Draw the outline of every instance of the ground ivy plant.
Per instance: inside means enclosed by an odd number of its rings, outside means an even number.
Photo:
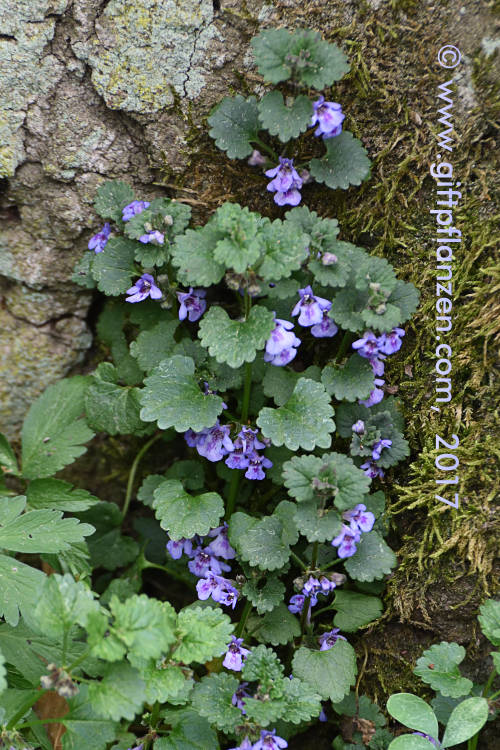
[[[317,32],[305,29],[291,32],[285,29],[270,29],[262,32],[252,39],[251,43],[258,71],[266,84],[280,84],[280,88],[267,89],[260,98],[239,95],[224,98],[213,110],[209,118],[210,134],[217,146],[233,159],[247,159],[250,165],[261,168],[269,179],[267,187],[278,205],[298,205],[301,201],[301,188],[312,182],[321,183],[332,189],[346,189],[351,185],[360,185],[370,174],[370,161],[362,144],[351,132],[343,129],[344,114],[340,103],[325,99],[325,90],[350,71],[346,56],[335,44],[324,41]],[[314,140],[322,142],[322,148],[317,149]]]

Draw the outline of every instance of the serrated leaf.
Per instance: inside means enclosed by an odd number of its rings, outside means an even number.
[[[25,478],[30,479],[49,477],[87,451],[83,444],[91,439],[94,433],[89,429],[81,416],[84,410],[84,394],[89,382],[87,377],[77,376],[59,382],[47,388],[31,407],[25,420],[22,430],[22,473]]]
[[[342,528],[342,521],[340,515],[335,509],[323,510],[319,507],[319,503],[314,500],[299,503],[294,510],[293,517],[295,523],[301,534],[307,538],[309,542],[323,542],[330,541],[340,533]]]
[[[390,573],[397,563],[396,556],[383,539],[377,532],[373,531],[362,535],[360,542],[356,543],[357,550],[355,554],[347,559],[344,564],[347,573],[354,579],[360,581],[371,581],[383,578],[383,576]]]
[[[34,620],[30,616],[38,599],[40,588],[46,576],[42,572],[34,568],[5,555],[0,555],[0,613],[10,625],[17,626],[19,619],[19,611],[30,623]]]
[[[140,418],[140,388],[118,385],[118,373],[111,363],[100,363],[85,394],[85,410],[89,426],[97,432],[105,432],[111,435],[122,434],[132,434],[143,435],[151,431],[152,426],[143,422]]]
[[[370,481],[363,471],[355,466],[351,458],[342,454],[333,452],[324,454],[320,457],[316,456],[295,456],[283,466],[283,478],[290,495],[300,502],[309,501],[322,495],[333,497],[335,506],[342,511],[352,508],[369,489]]]
[[[290,680],[285,680],[284,689],[284,697],[285,709],[283,713],[283,717],[287,722],[291,722],[297,724],[319,715],[321,708],[320,696],[312,690],[298,678],[295,677]]]
[[[239,553],[241,559],[263,570],[275,570],[281,568],[287,561],[290,555],[289,544],[282,539],[285,532],[282,521],[276,516],[266,516],[261,519],[256,519],[238,511],[232,515],[229,525],[229,540]]]
[[[181,482],[177,480],[165,480],[154,492],[153,508],[162,528],[166,530],[174,541],[183,538],[191,538],[196,534],[203,536],[207,534],[211,528],[217,527],[220,518],[224,512],[224,503],[218,493],[210,492],[199,495],[193,496],[186,492]]]
[[[374,383],[374,372],[369,360],[362,358],[356,354],[352,354],[344,366],[329,364],[323,368],[321,380],[327,392],[338,400],[355,401],[358,399],[366,399],[375,386]]]
[[[326,153],[321,159],[313,158],[309,164],[309,171],[317,182],[326,184],[330,189],[346,189],[351,185],[358,185],[369,176],[371,163],[366,150],[360,141],[354,137],[350,131],[343,131],[339,135],[325,140]]]
[[[110,296],[116,296],[125,293],[132,284],[132,278],[137,275],[134,269],[134,259],[138,242],[120,236],[111,238],[107,243],[103,251],[96,256],[92,264],[92,273],[97,283],[99,290]]]
[[[258,230],[263,221],[261,216],[251,211],[246,207],[242,209],[239,204],[225,203],[214,214],[211,221],[223,237],[217,241],[214,251],[215,260],[238,273],[242,273],[258,259],[262,249]]]
[[[251,154],[252,150],[252,143],[258,135],[259,127],[258,109],[255,97],[250,97],[246,99],[240,95],[232,98],[226,97],[212,111],[208,119],[210,127],[209,134],[215,141],[218,148],[227,152],[228,157],[242,159]]]
[[[296,226],[289,222],[277,219],[272,222],[266,223],[262,226],[259,232],[259,239],[262,245],[264,254],[262,260],[256,268],[259,274],[264,280],[272,282],[289,277],[294,270],[298,270],[308,254],[308,235],[297,231]]]
[[[488,701],[482,697],[472,697],[461,702],[453,711],[448,721],[442,741],[443,748],[450,747],[464,742],[475,735],[484,725],[488,719],[489,712]]]
[[[223,236],[215,226],[209,222],[204,226],[195,230],[189,229],[182,235],[176,236],[172,250],[172,262],[179,268],[178,278],[181,283],[187,286],[200,286],[207,287],[220,281],[225,274],[225,266],[214,259],[214,251],[217,243]]]
[[[153,664],[141,669],[141,676],[145,683],[146,687],[146,702],[153,703],[156,701],[163,703],[167,702],[178,705],[186,702],[192,689],[194,683],[192,679],[186,677],[182,670],[179,666],[168,665],[163,667],[157,667]]]
[[[233,630],[233,626],[229,617],[217,608],[188,607],[180,612],[177,619],[177,635],[180,645],[173,651],[172,658],[177,661],[187,663],[196,662],[203,663],[226,652]]]
[[[321,371],[319,367],[315,366],[308,367],[302,374],[285,368],[267,365],[263,382],[263,387],[265,395],[273,398],[277,406],[281,406],[285,404],[292,394],[295,386],[299,378],[302,377],[319,382],[321,378]]]
[[[259,72],[263,75],[266,80],[272,83],[278,83],[288,79],[292,73],[292,67],[287,59],[287,55],[291,40],[291,34],[285,29],[270,29],[260,33],[251,40],[251,43]]]
[[[8,474],[18,475],[19,471],[15,454],[6,437],[0,432],[0,470],[5,472]]]
[[[105,670],[103,678],[100,682],[94,681],[88,686],[88,694],[91,705],[95,712],[100,717],[117,721],[123,718],[132,721],[137,713],[141,711],[145,697],[145,686],[137,670],[133,668],[125,662],[112,664]]]
[[[280,697],[283,695],[283,683],[281,679],[284,671],[283,666],[273,650],[263,645],[259,645],[251,650],[244,663],[242,671],[242,678],[250,682],[258,682],[261,686],[262,693],[268,693],[271,698]]]
[[[174,336],[176,330],[179,324],[178,320],[165,320],[159,322],[151,328],[143,331],[139,334],[136,340],[130,344],[130,353],[135,358],[142,369],[149,373],[165,359],[171,355],[176,344]]]
[[[390,696],[387,703],[387,710],[395,719],[405,726],[429,735],[437,739],[438,735],[438,724],[436,716],[429,705],[422,699],[410,693],[398,693]]]
[[[219,750],[219,745],[216,733],[210,725],[208,720],[200,716],[193,710],[187,708],[175,711],[171,709],[161,714],[171,728],[168,735],[155,740],[154,750]]]
[[[336,611],[334,619],[334,625],[344,632],[354,632],[359,628],[375,620],[381,615],[383,608],[381,600],[379,598],[351,591],[336,590],[333,607]]]
[[[461,676],[458,666],[465,657],[465,649],[456,643],[441,642],[424,651],[422,657],[418,659],[414,672],[425,682],[444,696],[459,697],[469,694],[473,686],[472,681]]]
[[[19,516],[27,501],[24,497],[22,505],[16,505],[17,516],[13,517],[11,512],[12,498],[0,498],[0,547],[11,551],[36,553],[47,552],[56,552],[69,549],[72,542],[81,542],[85,537],[94,533],[95,528],[87,524],[82,524],[75,518],[62,518],[62,512],[50,509],[29,511]]]
[[[62,735],[62,750],[86,750],[90,747],[94,750],[105,750],[106,746],[115,738],[117,726],[113,721],[97,718],[88,701],[88,687],[80,684],[78,695],[68,700],[69,710],[61,720],[67,731]]]
[[[260,620],[259,626],[252,634],[259,641],[263,643],[269,643],[274,646],[282,645],[287,643],[300,635],[300,626],[298,618],[292,614],[284,603],[279,603],[275,608],[265,614]]]
[[[362,292],[354,290],[349,286],[339,291],[332,300],[332,306],[328,313],[329,317],[333,319],[341,328],[353,332],[357,332],[365,328],[365,323],[362,314],[368,302],[369,297],[368,292]]]
[[[295,653],[292,664],[294,675],[300,678],[324,699],[331,699],[333,703],[340,701],[350,691],[350,686],[354,684],[356,675],[356,659],[354,649],[347,641],[337,640],[333,647],[324,651],[314,651],[305,647],[300,647]]]
[[[239,368],[245,362],[252,362],[255,358],[257,350],[262,349],[274,327],[273,313],[261,306],[255,306],[251,310],[247,320],[232,320],[222,307],[211,307],[204,317],[200,322],[199,336],[202,344],[217,361],[221,363],[226,362],[231,368]]]
[[[500,601],[490,599],[483,603],[480,608],[480,614],[477,616],[483,633],[493,645],[500,646]]]
[[[107,181],[98,188],[94,203],[94,207],[97,213],[103,218],[118,221],[122,221],[122,209],[134,200],[134,193],[131,187],[122,181],[118,180]]]
[[[290,105],[285,105],[281,92],[274,90],[264,95],[258,104],[259,118],[263,127],[272,135],[277,135],[283,144],[292,138],[296,138],[310,126],[313,112],[312,104],[308,97],[301,95],[297,96]]]
[[[259,614],[263,614],[272,610],[282,601],[285,591],[285,586],[276,576],[270,575],[255,578],[251,578],[247,580],[242,589],[243,596],[246,596],[256,609]]]
[[[52,478],[46,478],[44,479],[37,479],[30,482],[27,489],[27,503],[31,509],[42,509],[47,508],[65,511],[79,512],[88,509],[100,501],[95,497],[85,490],[73,487],[70,483],[60,480]]]
[[[192,700],[192,707],[196,713],[209,719],[212,724],[226,733],[232,732],[237,724],[241,722],[241,713],[239,709],[232,705],[232,697],[239,685],[238,679],[228,673],[219,673],[204,677],[195,685]]]
[[[35,616],[37,623],[37,630],[43,634],[55,640],[62,640],[65,634],[76,624],[85,626],[90,613],[98,611],[99,606],[94,599],[94,594],[83,582],[74,580],[70,574],[63,575],[53,574],[45,579],[43,587],[39,593],[39,601],[35,611]]]
[[[285,445],[292,450],[297,450],[301,447],[305,450],[312,450],[317,446],[327,449],[331,443],[330,433],[334,431],[336,425],[331,418],[334,412],[324,387],[320,384],[308,379],[300,378],[295,387],[292,395],[284,405],[276,409],[265,407],[260,410],[257,423],[265,437],[271,439],[272,443],[277,446]]]
[[[145,387],[141,394],[142,409],[139,416],[145,421],[156,421],[160,429],[174,428],[180,433],[190,429],[200,431],[204,428],[213,426],[223,407],[222,397],[212,394],[204,394],[195,375],[195,366],[192,358],[176,355],[161,362],[144,381]]]

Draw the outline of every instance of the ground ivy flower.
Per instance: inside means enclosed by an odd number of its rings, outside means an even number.
[[[369,460],[360,466],[366,475],[372,479],[377,477],[384,478],[384,471],[373,461]]]
[[[196,586],[198,596],[200,600],[205,600],[210,597],[216,602],[230,606],[234,609],[236,605],[239,594],[236,588],[233,587],[230,581],[222,577],[209,572],[206,578],[200,579]]]
[[[337,553],[340,558],[346,558],[355,554],[356,550],[356,543],[360,541],[361,535],[358,529],[354,524],[349,526],[343,524],[341,533],[331,541],[331,545],[337,547]]]
[[[271,192],[275,192],[274,201],[279,205],[290,205],[295,206],[299,204],[301,199],[301,195],[299,191],[302,186],[303,182],[293,165],[293,159],[279,157],[279,165],[265,172],[266,176],[274,178],[267,186],[267,190]]]
[[[144,244],[150,243],[158,245],[164,244],[164,234],[157,230],[152,230],[139,237],[139,241]]]
[[[195,446],[199,454],[204,457],[213,462],[217,462],[234,449],[234,445],[229,436],[230,430],[229,426],[225,425],[220,425],[218,419],[216,423],[212,428],[207,430],[204,436],[197,441]]]
[[[225,521],[223,525],[211,530],[207,536],[214,538],[212,542],[209,543],[206,549],[216,556],[226,559],[234,559],[236,556],[236,552],[230,544],[228,540],[228,525]]]
[[[353,424],[351,430],[355,433],[359,435],[364,434],[365,430],[365,424],[363,420],[359,419],[356,423]]]
[[[290,599],[290,602],[288,606],[289,611],[295,614],[301,613],[303,608],[306,597],[302,594],[293,595]]]
[[[246,738],[241,742],[241,744],[236,747],[229,749],[232,750],[252,750],[253,746],[248,737],[244,737]]]
[[[241,645],[243,642],[243,638],[237,638],[232,635],[232,641],[228,648],[228,650],[223,661],[223,666],[234,671],[241,671],[242,669],[243,663],[246,657],[250,652],[250,650],[245,648]]]
[[[366,331],[363,336],[363,337],[353,342],[352,348],[356,350],[359,355],[370,360],[377,357],[380,351],[379,346],[379,340],[372,331]]]
[[[177,293],[178,300],[180,304],[179,313],[179,320],[185,320],[186,316],[190,322],[195,322],[202,316],[206,309],[206,302],[204,298],[207,292],[203,289],[194,289],[190,287],[188,293],[178,292]]]
[[[264,469],[272,468],[273,464],[268,458],[253,451],[248,457],[249,462],[248,467],[245,473],[245,477],[250,480],[261,480],[265,479],[265,474]]]
[[[192,554],[193,546],[192,540],[190,539],[181,538],[181,539],[176,541],[172,540],[166,543],[166,547],[168,551],[172,558],[177,560],[181,558],[184,553],[189,556]]]
[[[200,578],[206,577],[209,572],[218,575],[223,572],[227,572],[231,570],[230,566],[218,560],[216,556],[209,550],[198,547],[198,549],[194,551],[192,559],[188,563],[188,567],[191,573]]]
[[[253,150],[251,155],[246,162],[251,166],[262,166],[267,162],[266,157],[263,156],[259,150]]]
[[[338,639],[347,640],[344,636],[338,635],[340,628],[333,628],[332,630],[323,634],[319,637],[320,651],[328,650],[334,646]]]
[[[331,337],[335,336],[338,331],[338,327],[332,319],[328,317],[328,313],[325,309],[323,312],[323,318],[321,323],[313,325],[311,328],[311,334],[315,337],[320,338],[327,337]]]
[[[383,379],[376,378],[374,381],[375,387],[370,393],[368,398],[364,400],[358,400],[358,404],[368,407],[372,406],[378,403],[382,400],[384,396],[384,391],[378,386],[383,386],[385,382]]]
[[[341,105],[335,102],[327,102],[322,94],[317,100],[312,103],[314,110],[311,122],[311,126],[318,125],[314,135],[326,138],[334,137],[340,134],[342,130],[342,123],[346,116],[342,112]]]
[[[400,328],[395,328],[389,333],[383,333],[378,339],[378,345],[379,351],[387,355],[393,354],[401,348],[402,343],[401,339],[405,334],[404,330]]]
[[[111,232],[111,228],[109,222],[106,222],[100,231],[91,238],[88,243],[88,250],[94,250],[96,254],[102,252],[108,241]]]
[[[264,357],[265,361],[270,362],[275,365],[280,366],[288,364],[296,355],[296,348],[300,345],[301,340],[295,336],[292,330],[295,326],[292,322],[285,320],[275,318],[275,327],[266,343]]]
[[[243,714],[247,713],[245,710],[244,698],[250,697],[250,693],[245,690],[249,683],[247,682],[241,682],[238,688],[232,697],[232,705],[233,705],[240,709]]]
[[[370,532],[375,522],[375,517],[373,513],[366,510],[366,506],[361,503],[356,505],[353,509],[345,511],[342,515],[343,519],[356,525],[360,532]]]
[[[372,458],[376,461],[381,457],[381,453],[384,448],[390,448],[392,444],[392,440],[382,439],[375,442],[372,447]]]
[[[300,326],[307,327],[322,323],[323,319],[323,311],[328,311],[331,307],[331,302],[323,298],[315,296],[310,285],[303,289],[299,289],[300,298],[290,314],[294,317],[299,315],[298,322]]]
[[[126,293],[130,296],[126,298],[126,302],[134,303],[144,301],[148,296],[152,299],[159,299],[163,296],[161,290],[156,286],[154,278],[150,274],[144,273]]]
[[[136,215],[140,213],[150,206],[150,203],[147,201],[133,201],[122,209],[122,218],[124,222],[128,221]]]
[[[253,746],[253,750],[280,750],[288,747],[288,743],[282,738],[276,735],[276,731],[275,729],[270,732],[266,730],[261,730],[261,738]]]

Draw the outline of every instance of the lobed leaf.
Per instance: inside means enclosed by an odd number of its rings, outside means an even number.
[[[97,283],[98,289],[107,295],[114,296],[124,294],[131,285],[133,277],[137,276],[134,267],[134,261],[138,243],[127,238],[119,236],[110,238],[102,252],[96,255],[92,263],[92,274]]]
[[[227,152],[228,157],[242,159],[251,154],[252,150],[252,143],[258,135],[259,125],[257,102],[254,96],[247,99],[240,95],[232,98],[226,96],[212,111],[208,119],[210,127],[209,134],[215,141],[218,148]]]
[[[94,203],[94,207],[97,213],[103,218],[121,222],[122,218],[122,209],[134,200],[134,193],[131,187],[122,181],[118,180],[107,181],[100,185],[97,191]]]
[[[245,362],[252,362],[255,358],[257,350],[262,349],[274,327],[273,313],[261,306],[254,306],[251,310],[247,320],[232,320],[222,307],[211,307],[200,322],[199,336],[202,344],[219,363],[226,363],[233,368],[239,368]]]
[[[441,642],[424,651],[422,657],[418,659],[414,671],[421,679],[443,695],[456,698],[469,694],[473,686],[472,681],[461,676],[458,666],[465,657],[465,649],[456,643]]]
[[[224,504],[219,494],[214,492],[209,492],[194,496],[190,495],[184,488],[181,482],[177,480],[166,480],[158,486],[154,492],[153,508],[162,528],[167,531],[172,539],[191,538],[196,534],[204,536],[213,528],[217,527],[219,520],[224,512]]]
[[[92,708],[99,717],[118,721],[123,718],[132,721],[137,713],[141,711],[145,698],[145,686],[137,670],[125,662],[109,665],[105,670],[103,678],[100,682],[92,681],[88,687],[88,696]]]
[[[188,664],[192,662],[203,663],[226,652],[231,639],[233,628],[230,618],[218,608],[207,607],[203,608],[194,606],[185,608],[178,614],[176,635],[181,644],[174,649],[172,656],[174,660]]]
[[[354,684],[356,675],[356,659],[354,649],[347,641],[337,640],[333,647],[324,651],[314,651],[303,646],[296,651],[292,662],[293,674],[301,679],[305,684],[309,686],[324,699],[329,699],[333,702],[338,702],[349,693],[350,686]]]
[[[317,182],[326,184],[331,189],[346,189],[351,185],[358,185],[369,176],[371,163],[366,150],[358,139],[354,138],[353,134],[348,131],[344,131],[337,136],[325,140],[326,154],[321,159],[313,158],[309,164],[309,171]]]
[[[381,615],[383,608],[382,602],[379,598],[351,591],[341,590],[336,590],[335,594],[334,607],[336,611],[334,619],[334,625],[344,632],[353,632],[375,620]]]
[[[383,578],[383,576],[390,573],[397,563],[396,556],[376,530],[362,535],[360,542],[356,543],[357,550],[354,555],[346,560],[344,564],[347,573],[355,580],[368,582]]]
[[[275,90],[264,95],[258,104],[259,118],[263,128],[267,130],[271,135],[277,135],[283,144],[293,138],[296,138],[310,126],[313,112],[312,104],[308,97],[301,95],[297,96],[290,104],[285,104],[282,93]]]
[[[232,705],[232,697],[239,685],[238,679],[232,675],[223,672],[218,674],[214,673],[201,679],[194,687],[192,701],[192,708],[197,714],[209,719],[217,728],[227,733],[232,732],[241,721],[241,713],[239,709]]]

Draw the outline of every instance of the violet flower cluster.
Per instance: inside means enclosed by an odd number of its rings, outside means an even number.
[[[373,406],[378,403],[383,399],[384,393],[381,387],[386,382],[379,377],[383,375],[385,366],[384,361],[387,355],[397,352],[401,347],[402,343],[401,339],[405,334],[404,330],[400,328],[395,328],[390,332],[377,336],[371,331],[366,331],[361,339],[356,340],[352,345],[359,355],[369,360],[375,375],[377,376],[374,381],[375,387],[371,392],[366,400],[359,400],[358,403],[367,407]]]
[[[310,575],[308,579],[304,585],[300,594],[294,595],[290,598],[290,603],[288,606],[289,611],[295,614],[301,613],[307,599],[309,599],[309,607],[312,608],[318,603],[318,595],[328,596],[336,587],[336,583],[325,576],[322,576],[318,579]]]
[[[327,102],[322,94],[317,100],[313,102],[313,108],[314,110],[311,122],[312,126],[317,125],[314,135],[320,136],[324,139],[330,138],[339,135],[342,130],[342,123],[346,116],[342,112],[341,105],[335,102]]]
[[[134,200],[129,204],[122,209],[122,219],[124,222],[128,221],[143,211],[150,206],[150,202],[146,201],[140,201]]]
[[[342,517],[348,524],[343,524],[342,529],[340,534],[332,540],[331,545],[337,548],[337,553],[340,558],[346,558],[355,554],[356,550],[356,544],[360,541],[362,533],[371,531],[375,522],[375,518],[374,514],[366,510],[366,506],[362,503],[356,505],[353,509],[343,512]]]
[[[200,455],[213,462],[221,461],[225,456],[225,463],[229,468],[245,470],[245,478],[252,480],[262,480],[266,478],[264,470],[272,467],[272,462],[258,451],[264,449],[270,441],[264,442],[257,438],[258,430],[243,426],[234,441],[230,437],[230,429],[228,425],[220,425],[218,419],[213,427],[204,429],[199,432],[195,432],[190,429],[183,435],[188,445],[195,448]]]
[[[237,747],[230,749],[233,750],[282,750],[288,747],[288,743],[282,738],[276,735],[276,731],[275,729],[271,731],[267,730],[261,730],[261,736],[259,740],[252,744],[247,736]]]
[[[96,254],[101,253],[104,249],[108,241],[111,232],[111,228],[109,222],[106,222],[100,231],[91,238],[88,243],[88,250],[94,250]]]
[[[266,171],[265,176],[273,178],[267,185],[267,190],[275,193],[274,198],[275,203],[281,206],[286,205],[297,206],[301,200],[300,188],[302,187],[303,181],[293,165],[293,160],[279,156],[279,165]]]
[[[377,461],[381,458],[382,451],[386,448],[390,448],[392,445],[392,440],[388,439],[378,439],[372,444],[371,449],[372,454],[370,459],[363,463],[360,467],[369,478],[383,477],[384,473],[383,469],[377,465]],[[359,419],[351,428],[353,432],[361,437],[366,433],[364,420]]]

